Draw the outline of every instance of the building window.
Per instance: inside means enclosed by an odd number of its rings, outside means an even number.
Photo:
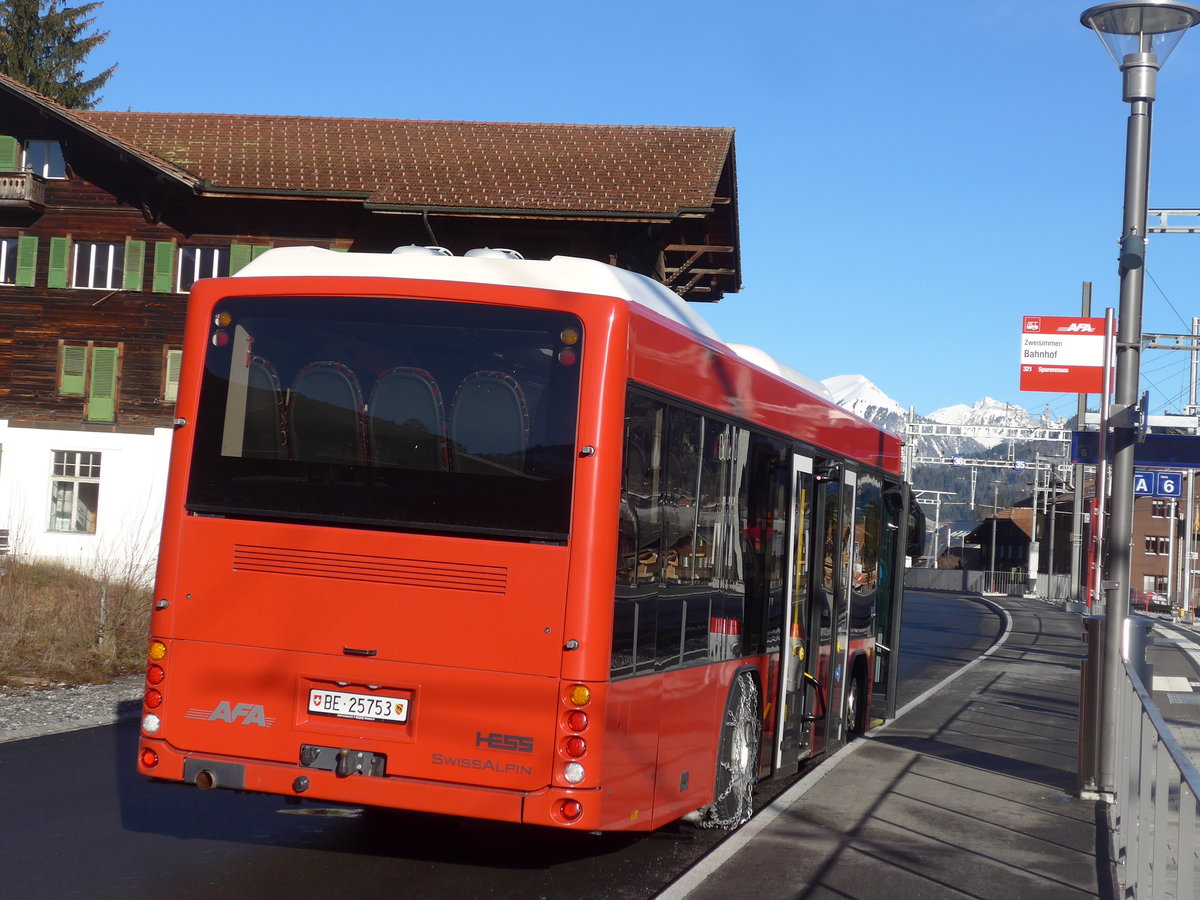
[[[114,290],[122,287],[125,247],[125,243],[78,242],[75,246],[75,259],[73,279],[73,286],[77,288],[104,289]]]
[[[1168,501],[1156,499],[1152,501],[1151,515],[1155,518],[1168,518]]]
[[[1,238],[0,243],[0,284],[12,285],[16,283],[17,272],[18,238]]]
[[[1145,555],[1169,555],[1169,538],[1162,536],[1146,536],[1145,541]]]
[[[164,347],[163,358],[163,387],[162,400],[170,402],[175,402],[177,398],[179,378],[182,360],[182,350]]]
[[[56,141],[36,140],[30,140],[25,143],[24,164],[24,170],[48,179],[62,179],[66,177],[66,167],[60,144]]]
[[[86,397],[85,416],[87,421],[114,422],[115,417],[120,377],[121,360],[123,345],[109,346],[96,346],[90,342],[83,344],[69,344],[61,340],[59,344],[58,379],[58,391],[60,396],[73,397]]]
[[[224,248],[180,247],[179,252],[179,261],[176,290],[184,293],[188,292],[194,283],[203,278],[228,276],[230,272],[230,249]]]
[[[95,533],[97,514],[101,456],[100,452],[75,451],[53,451],[53,474],[51,488],[51,509],[49,529],[53,531],[79,533]]]

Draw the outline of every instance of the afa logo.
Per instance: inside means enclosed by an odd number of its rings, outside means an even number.
[[[184,718],[205,720],[211,722],[225,722],[230,724],[253,725],[260,727],[270,727],[276,722],[275,717],[266,717],[264,705],[260,704],[239,703],[233,704],[228,701],[221,701],[213,710],[195,709],[189,709]]]

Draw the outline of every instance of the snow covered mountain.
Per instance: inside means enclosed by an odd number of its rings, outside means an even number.
[[[861,375],[842,375],[823,380],[822,384],[829,390],[835,402],[840,406],[851,411],[873,423],[897,434],[903,435],[907,414],[905,408],[882,392],[873,382]]]
[[[962,425],[1034,427],[1040,423],[1025,409],[997,401],[988,396],[970,406],[959,404],[934,411],[925,417],[930,421],[942,424]],[[990,449],[1001,442],[999,438],[979,438],[977,442]]]
[[[908,415],[905,408],[887,395],[863,375],[843,375],[826,379],[822,382],[829,390],[837,403],[877,425],[903,436]],[[1030,427],[1062,424],[1049,416],[1048,411],[1037,419],[1025,409],[986,397],[972,405],[959,404],[934,411],[926,416],[917,416],[916,421],[955,425],[984,425]],[[922,456],[981,456],[1002,442],[997,438],[967,438],[943,436],[924,436],[919,439],[918,454]]]

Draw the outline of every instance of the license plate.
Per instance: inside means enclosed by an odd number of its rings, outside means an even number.
[[[359,694],[355,693],[314,688],[310,690],[308,709],[310,713],[339,717],[374,721],[407,722],[409,703],[407,699]]]

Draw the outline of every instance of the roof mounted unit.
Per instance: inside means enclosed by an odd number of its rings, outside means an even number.
[[[493,248],[478,248],[467,251],[463,256],[474,258],[500,258],[520,260],[525,258],[519,252],[511,249]]]
[[[391,251],[392,255],[413,255],[436,256],[444,256],[448,257],[453,255],[448,249],[438,246],[422,246],[414,244],[395,248]]]

